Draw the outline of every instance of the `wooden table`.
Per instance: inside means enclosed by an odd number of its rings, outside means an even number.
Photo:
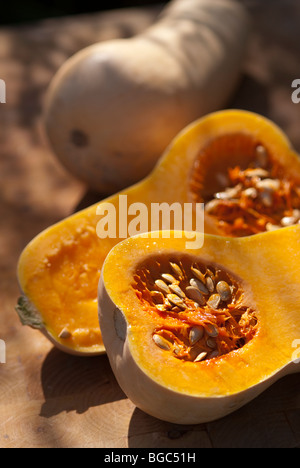
[[[43,134],[41,115],[45,91],[53,75],[65,59],[83,47],[99,40],[130,36],[146,27],[156,18],[159,8],[132,9],[44,21],[34,24],[0,29],[0,78],[5,80],[7,85],[7,103],[0,105],[0,210],[1,227],[0,248],[0,289],[1,295],[0,338],[6,342],[7,362],[0,365],[0,448],[26,447],[178,448],[231,447],[300,447],[300,374],[291,375],[278,382],[254,401],[231,415],[215,422],[194,426],[181,426],[162,422],[141,412],[126,398],[116,382],[106,356],[88,359],[69,356],[55,349],[40,333],[21,326],[14,309],[19,292],[16,277],[16,265],[20,252],[31,239],[43,229],[73,212],[78,205],[83,206],[102,197],[97,194],[89,194],[83,185],[71,177],[58,163],[48,147]],[[300,151],[300,106],[291,102],[291,82],[300,77],[299,4],[292,0],[247,0],[247,4],[254,19],[254,25],[249,51],[245,61],[245,76],[229,107],[239,107],[256,111],[273,119],[287,132],[296,149]]]

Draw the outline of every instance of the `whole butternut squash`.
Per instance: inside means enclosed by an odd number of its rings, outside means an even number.
[[[133,38],[108,41],[93,45],[77,53],[62,66],[52,82],[47,96],[45,110],[45,126],[49,141],[62,164],[73,174],[87,183],[90,188],[107,193],[113,193],[138,181],[149,173],[164,150],[179,131],[198,117],[224,106],[235,87],[240,73],[248,31],[248,16],[243,7],[236,0],[174,0],[166,7],[155,25]]]

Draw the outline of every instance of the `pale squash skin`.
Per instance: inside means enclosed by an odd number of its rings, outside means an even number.
[[[67,61],[58,72],[50,86],[45,105],[45,127],[47,136],[55,154],[67,169],[94,190],[109,194],[114,193],[139,181],[150,172],[169,143],[185,126],[205,114],[224,107],[234,90],[239,79],[249,31],[249,20],[244,8],[236,0],[174,0],[165,9],[154,26],[134,38],[108,41],[93,45],[79,52]]]
[[[220,357],[199,363],[183,362],[153,344],[152,335],[155,322],[144,312],[133,288],[133,275],[139,262],[149,256],[166,252],[172,255],[186,253],[186,238],[151,239],[151,235],[140,235],[124,241],[111,250],[105,261],[99,287],[99,319],[104,343],[111,366],[122,389],[138,408],[155,417],[177,424],[195,424],[207,422],[220,418],[236,410],[250,401],[283,376],[300,371],[300,366],[295,357],[295,348],[300,332],[300,317],[297,305],[300,301],[300,281],[298,273],[299,259],[300,225],[244,238],[228,238],[206,235],[202,249],[188,251],[192,256],[223,265],[240,277],[249,288],[247,300],[255,308],[258,321],[258,330],[253,339],[242,348]],[[116,270],[119,277],[115,282]]]
[[[114,238],[99,239],[96,232],[97,224],[100,218],[97,214],[97,208],[105,203],[112,203],[119,217],[119,195],[127,195],[128,206],[136,202],[144,203],[150,212],[151,203],[191,203],[190,180],[193,166],[199,151],[215,138],[224,135],[242,132],[250,135],[254,135],[282,165],[287,173],[300,180],[300,160],[284,133],[272,122],[254,113],[238,110],[227,110],[210,114],[193,123],[183,130],[170,144],[155,168],[149,176],[137,184],[99,203],[85,209],[48,228],[31,241],[23,251],[18,264],[18,279],[21,291],[33,313],[32,318],[27,315],[27,324],[44,331],[54,344],[68,353],[86,356],[105,353],[105,347],[102,341],[98,323],[97,288],[102,266],[109,251],[122,239],[118,237]],[[80,340],[62,340],[58,336],[65,323],[60,326],[60,321],[64,315],[67,323],[72,317],[76,326],[85,327],[100,335],[96,338],[80,344]],[[206,214],[204,233],[221,234],[214,219]],[[79,274],[75,281],[69,273],[70,268]],[[202,161],[199,170],[204,171],[206,164]],[[86,275],[84,281],[80,280],[82,274]],[[36,315],[40,319],[36,325]]]

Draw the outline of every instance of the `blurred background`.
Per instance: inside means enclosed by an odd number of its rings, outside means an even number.
[[[67,15],[72,15],[105,10],[128,7],[142,6],[163,3],[156,0],[107,0],[95,2],[91,0],[87,0],[77,3],[71,0],[44,0],[43,2],[36,0],[30,0],[25,2],[21,0],[16,0],[12,2],[6,2],[3,10],[1,7],[1,15],[0,24],[18,23],[26,21],[32,21],[43,18]]]

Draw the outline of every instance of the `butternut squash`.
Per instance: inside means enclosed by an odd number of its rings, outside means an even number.
[[[137,407],[155,417],[177,424],[195,424],[215,420],[236,410],[257,396],[281,377],[291,373],[299,372],[300,320],[298,305],[300,301],[299,255],[300,225],[271,232],[240,238],[226,238],[219,236],[205,235],[203,246],[196,250],[187,250],[185,233],[160,233],[159,237],[148,234],[142,234],[123,241],[113,248],[106,258],[99,286],[99,317],[104,344],[113,370],[122,389]]]
[[[38,235],[24,250],[19,260],[18,275],[22,296],[18,309],[22,322],[40,329],[57,345],[68,352],[87,355],[105,352],[98,323],[97,300],[97,288],[103,263],[110,250],[121,240],[136,233],[162,229],[187,229],[187,225],[175,226],[173,221],[168,225],[168,210],[175,202],[182,206],[190,202],[194,208],[196,202],[205,203],[206,208],[216,193],[226,190],[224,180],[229,168],[239,167],[245,170],[264,169],[257,167],[257,146],[263,147],[268,155],[268,165],[264,170],[269,170],[269,164],[276,169],[276,178],[272,179],[277,183],[280,177],[280,191],[284,188],[288,191],[282,193],[283,201],[287,200],[286,213],[282,211],[283,202],[279,202],[276,193],[275,218],[292,217],[293,212],[298,210],[298,200],[295,194],[300,184],[300,162],[288,139],[278,127],[262,116],[241,110],[227,110],[210,114],[188,126],[171,143],[154,170],[147,178],[130,188],[67,218]],[[229,224],[224,225],[220,217],[206,209],[204,213],[204,232],[228,237]],[[262,209],[260,229],[267,229],[265,208],[256,197],[252,200],[261,204],[257,207],[245,206],[260,219],[259,209]],[[151,225],[151,215],[153,204],[161,209],[167,208],[165,216],[154,216],[155,226]],[[143,218],[143,222],[139,226],[136,203],[145,208],[149,215]],[[110,231],[107,211],[115,211],[116,223]],[[267,216],[273,227],[273,204],[267,208]],[[247,177],[252,182],[264,182],[267,178]],[[237,228],[231,233],[233,237],[244,233]],[[250,227],[256,226],[251,218]]]
[[[174,0],[165,9],[154,26],[133,38],[108,41],[93,45],[77,53],[62,66],[51,83],[45,106],[45,130],[54,152],[65,167],[76,176],[86,182],[91,189],[109,194],[120,190],[139,181],[150,172],[169,143],[185,126],[205,114],[224,107],[235,88],[239,78],[249,30],[248,16],[243,6],[234,0]]]

